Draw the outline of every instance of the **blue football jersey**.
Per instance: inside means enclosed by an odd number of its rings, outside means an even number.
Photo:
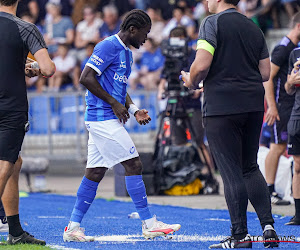
[[[95,46],[93,53],[85,65],[95,70],[98,74],[97,79],[102,88],[106,91],[119,102],[125,106],[128,79],[131,72],[131,67],[133,62],[131,50],[122,42],[118,35],[114,35],[107,38]],[[86,98],[86,104],[85,121],[101,121],[113,119],[117,119],[110,105],[87,90],[85,100]]]

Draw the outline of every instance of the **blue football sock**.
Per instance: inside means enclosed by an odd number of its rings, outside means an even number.
[[[77,199],[73,210],[71,216],[70,221],[75,222],[81,223],[82,219],[92,203],[96,195],[97,189],[99,183],[97,182],[92,181],[88,179],[84,176],[80,185],[77,192]]]
[[[141,175],[135,175],[133,176],[125,176],[126,187],[129,194],[132,200],[135,205],[137,212],[138,212],[141,219],[144,220],[152,218],[152,216],[149,210],[148,205],[146,191],[144,183]]]

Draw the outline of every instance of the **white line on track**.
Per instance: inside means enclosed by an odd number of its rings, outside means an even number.
[[[62,219],[66,218],[66,216],[38,216],[39,219]]]
[[[58,245],[47,245],[45,246],[49,247],[53,249],[64,250],[79,250],[75,248],[70,248]]]
[[[110,235],[108,236],[101,236],[95,237],[95,241],[98,241],[103,243],[106,242],[110,242],[129,243],[141,241],[147,241],[143,236],[139,235]],[[170,240],[174,242],[197,242],[216,241],[220,241],[226,237],[224,236],[211,236],[191,235],[170,235],[171,239]],[[163,241],[168,240],[164,237],[158,237],[154,239],[157,241]]]

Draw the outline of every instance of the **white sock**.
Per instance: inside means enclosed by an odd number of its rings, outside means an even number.
[[[264,228],[264,232],[267,230],[274,230],[274,228],[270,225],[266,225]]]
[[[80,227],[80,223],[76,222],[70,221],[68,226],[68,230],[71,230],[77,227]]]
[[[145,221],[145,222],[147,226],[147,228],[151,228],[153,226],[154,222],[154,217],[151,218],[146,220]]]

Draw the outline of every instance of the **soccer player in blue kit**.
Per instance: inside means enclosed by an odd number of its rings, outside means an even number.
[[[131,198],[142,221],[142,233],[145,238],[152,238],[169,234],[179,230],[181,226],[178,224],[169,225],[157,220],[149,211],[146,192],[144,183],[142,179],[142,164],[134,144],[127,131],[125,130],[124,125],[129,118],[129,113],[135,116],[138,123],[145,126],[151,120],[148,114],[148,111],[144,109],[140,110],[135,106],[127,92],[127,83],[131,70],[131,66],[133,62],[132,53],[128,47],[131,46],[138,49],[146,40],[151,27],[151,21],[148,15],[142,10],[132,10],[126,16],[121,25],[121,30],[115,35],[109,37],[97,44],[80,77],[80,83],[87,87],[86,100],[87,104],[85,116],[85,123],[89,133],[87,164],[85,174],[77,192],[77,199],[70,220],[69,224],[65,229],[63,236],[64,241],[75,241],[80,242],[93,241],[94,237],[85,235],[83,230],[80,226],[82,219],[95,198],[98,185],[104,176],[106,171],[118,163],[121,163],[125,169],[125,178],[127,191]]]

